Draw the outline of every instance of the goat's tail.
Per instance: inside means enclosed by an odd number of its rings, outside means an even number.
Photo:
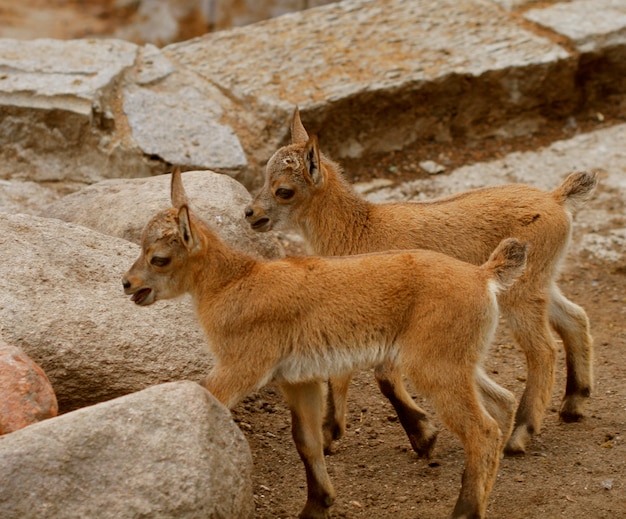
[[[529,245],[521,242],[515,238],[509,238],[501,241],[485,263],[480,267],[488,272],[496,283],[499,291],[505,290],[509,287],[521,276],[525,269],[526,265],[527,253]]]
[[[588,199],[598,183],[598,176],[596,172],[577,172],[569,175],[552,193],[552,195],[558,203],[565,206],[567,209],[574,210],[580,206]]]

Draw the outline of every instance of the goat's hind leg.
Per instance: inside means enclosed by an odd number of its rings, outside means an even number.
[[[578,421],[583,417],[585,405],[590,397],[593,381],[592,369],[593,355],[593,340],[591,336],[588,317],[583,309],[566,298],[557,287],[553,285],[549,307],[549,318],[552,326],[561,338],[563,342],[566,356],[567,376],[565,393],[560,410],[560,418],[566,422],[573,422]]]
[[[292,435],[298,452],[305,467],[307,483],[307,501],[299,517],[303,519],[325,519],[329,517],[328,510],[335,500],[335,493],[328,475],[324,458],[322,429],[324,409],[324,396],[321,382],[317,381],[296,384],[282,384],[281,386],[291,412],[292,420]]]
[[[549,403],[553,386],[557,347],[548,322],[548,301],[544,295],[538,295],[531,299],[526,299],[515,307],[515,312],[507,311],[507,315],[512,334],[526,356],[527,370],[527,382],[516,413],[514,429],[505,448],[505,453],[509,455],[519,455],[525,453],[527,441],[535,434],[539,432],[545,412]],[[507,298],[515,287],[505,294]]]
[[[476,378],[478,387],[482,401],[487,411],[497,422],[501,432],[503,442],[507,441],[513,429],[516,400],[513,394],[509,391],[500,386],[490,379],[483,370],[478,368]]]
[[[332,442],[339,439],[345,434],[346,426],[347,402],[347,395],[350,383],[352,378],[350,373],[342,376],[332,378],[328,380],[328,389],[326,411],[323,424],[324,452],[329,454],[332,450]]]
[[[449,429],[458,436],[463,445],[466,457],[460,493],[451,516],[458,519],[477,518],[484,518],[488,498],[496,478],[503,442],[501,431],[495,419],[487,413],[479,395],[479,391],[475,383],[475,375],[471,366],[462,372],[458,372],[451,381],[450,375],[441,374],[446,365],[424,366],[424,371],[411,375],[411,379],[419,390],[425,373],[440,373],[439,378],[430,374],[430,381],[422,388],[432,401],[439,416]]]

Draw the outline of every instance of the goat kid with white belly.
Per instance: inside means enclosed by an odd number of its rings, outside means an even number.
[[[503,240],[482,266],[474,266],[432,251],[408,251],[335,258],[303,257],[264,262],[231,249],[216,233],[190,211],[179,170],[172,175],[172,208],[157,213],[143,230],[141,254],[123,278],[124,290],[138,306],[190,293],[216,363],[205,386],[220,402],[232,409],[245,396],[274,380],[281,386],[291,412],[293,438],[306,470],[308,496],[300,518],[326,518],[335,496],[325,464],[322,428],[324,415],[323,382],[330,377],[341,376],[356,369],[390,364],[406,375],[418,391],[431,400],[444,423],[461,439],[466,455],[461,491],[451,517],[482,518],[496,474],[503,444],[513,425],[514,396],[487,377],[481,367],[481,358],[493,338],[498,319],[497,293],[505,290],[524,271],[527,247],[514,239]]]
[[[417,248],[434,250],[476,265],[482,264],[502,239],[513,237],[530,244],[526,271],[518,283],[499,297],[499,304],[515,339],[525,354],[527,363],[527,383],[516,413],[515,427],[505,449],[508,454],[524,454],[529,438],[539,431],[553,388],[557,346],[550,330],[551,325],[562,339],[566,355],[567,381],[559,416],[566,422],[579,421],[591,392],[593,347],[586,313],[562,294],[556,283],[560,264],[570,242],[572,211],[596,188],[596,174],[574,173],[551,193],[519,184],[479,189],[429,201],[374,204],[358,196],[343,177],[339,166],[321,154],[316,137],[309,138],[296,107],[291,126],[292,144],[279,149],[268,161],[264,186],[246,209],[245,217],[254,230],[294,229],[304,238],[310,253],[325,256],[337,256]],[[376,378],[382,392],[392,403],[415,451],[420,455],[429,457],[438,432],[405,389],[399,371],[389,364],[376,370]],[[344,433],[346,403],[350,374],[330,380],[329,403],[324,428],[326,450]]]

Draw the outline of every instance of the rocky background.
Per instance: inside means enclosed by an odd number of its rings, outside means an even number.
[[[290,441],[286,410],[272,387],[248,400],[233,412],[238,425],[199,385],[212,363],[187,299],[137,309],[122,295],[121,276],[138,255],[138,235],[151,214],[168,205],[167,174],[175,164],[185,169],[185,185],[196,209],[235,246],[271,258],[301,250],[295,235],[254,235],[243,222],[243,208],[262,181],[264,163],[288,138],[288,122],[296,103],[309,132],[318,134],[323,152],[340,162],[361,193],[373,200],[425,199],[469,188],[519,181],[552,190],[568,172],[583,169],[599,171],[601,182],[595,197],[576,215],[573,242],[561,281],[566,294],[589,311],[596,340],[597,381],[588,421],[562,429],[550,415],[533,451],[523,461],[504,461],[493,499],[490,517],[621,517],[626,508],[625,475],[626,374],[624,370],[626,241],[626,0],[525,1],[521,0],[381,0],[233,2],[214,0],[0,1],[0,385],[21,389],[0,401],[0,441],[0,517],[200,517],[291,517],[304,503],[302,469]],[[462,454],[443,435],[436,464],[416,464],[366,372],[356,383],[351,402],[351,430],[328,463],[339,494],[335,512],[342,517],[439,517],[448,514],[456,492]],[[524,382],[524,362],[503,331],[490,362],[495,379],[519,395]],[[557,375],[555,402],[561,397],[562,379]]]

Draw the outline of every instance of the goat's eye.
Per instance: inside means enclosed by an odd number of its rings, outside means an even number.
[[[276,190],[275,195],[279,198],[284,199],[282,200],[287,200],[291,199],[294,195],[295,194],[294,190],[285,188],[280,188]]]
[[[151,265],[159,267],[163,267],[167,266],[170,262],[172,258],[165,257],[153,256],[150,261]]]

